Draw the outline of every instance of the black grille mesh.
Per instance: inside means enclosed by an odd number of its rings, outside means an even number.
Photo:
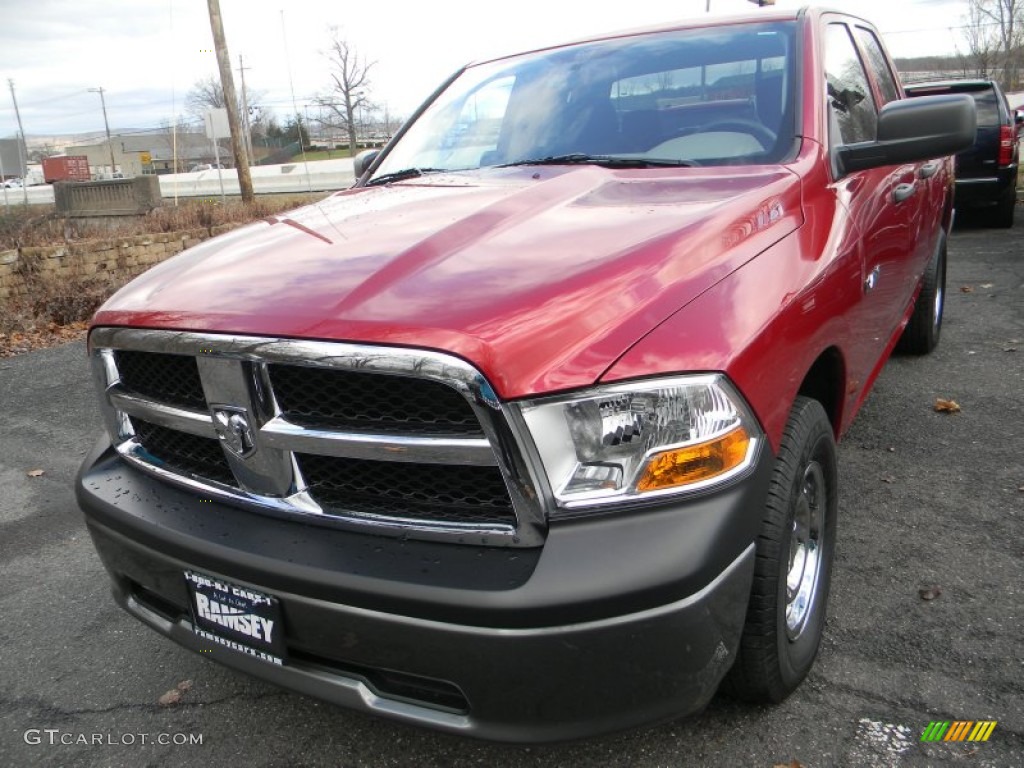
[[[416,464],[332,457],[309,454],[295,454],[300,469],[310,486],[310,494],[328,512],[346,512],[444,522],[516,524],[509,494],[498,468],[490,467]]]
[[[132,424],[137,438],[143,447],[155,460],[155,464],[175,473],[192,475],[229,485],[236,485],[236,481],[218,440],[189,434],[166,428],[138,419],[132,418]]]
[[[197,410],[206,410],[206,403],[195,358],[184,355],[135,351],[117,351],[114,356],[122,384],[137,394],[159,402]]]
[[[275,395],[286,418],[296,424],[391,434],[425,434],[455,436],[482,436],[482,429],[467,400],[453,388],[433,380],[292,365],[272,364],[268,367]]]
[[[361,515],[444,524],[516,525],[516,516],[499,468],[366,460],[295,453],[295,458],[312,496],[328,515]],[[464,395],[444,383],[413,377],[277,363],[267,364],[273,393],[285,417],[299,426],[382,434],[456,437],[483,437],[483,429]],[[127,390],[155,402],[202,411],[208,410],[196,359],[190,355],[120,350],[114,352],[121,383]],[[193,435],[131,416],[135,436],[146,455],[144,460],[174,473],[237,488],[237,481],[218,439]]]

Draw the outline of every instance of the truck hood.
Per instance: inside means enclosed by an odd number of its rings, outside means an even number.
[[[376,343],[431,348],[457,354],[478,366],[501,396],[509,398],[592,385],[616,359],[666,318],[798,226],[801,221],[799,178],[783,167],[616,170],[587,166],[511,168],[426,176],[408,182],[344,191],[313,205],[213,238],[159,265],[120,290],[99,310],[93,324]]]

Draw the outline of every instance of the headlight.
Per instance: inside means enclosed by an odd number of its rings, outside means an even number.
[[[715,374],[655,380],[603,387],[577,395],[524,401],[516,404],[530,433],[558,505],[569,509],[694,490],[725,481],[744,471],[752,463],[761,440],[761,431],[745,403],[723,376]]]

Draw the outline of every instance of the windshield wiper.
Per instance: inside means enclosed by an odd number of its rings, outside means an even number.
[[[568,154],[532,159],[527,159],[503,164],[496,167],[511,167],[529,165],[561,165],[588,164],[611,168],[679,167],[693,167],[696,163],[686,160],[605,155],[591,155],[583,153]]]
[[[366,186],[376,185],[405,180],[422,176],[431,173],[439,173],[444,172],[448,169],[412,167],[385,174],[374,178],[368,181]]]

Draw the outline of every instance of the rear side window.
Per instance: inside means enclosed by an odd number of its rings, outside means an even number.
[[[826,38],[825,65],[831,128],[830,141],[834,144],[847,144],[875,140],[877,124],[877,111],[862,63],[845,24],[834,23],[828,26]]]
[[[924,96],[944,94],[966,94],[972,97],[976,105],[977,124],[979,128],[993,128],[1001,125],[1008,119],[1004,116],[1009,113],[1009,107],[1004,97],[1000,95],[992,85],[985,86],[971,83],[962,86],[943,84],[934,86],[928,85],[917,87],[911,86],[907,95],[916,96]],[[1000,102],[1004,103],[1001,110]]]
[[[890,69],[882,48],[877,38],[872,31],[862,27],[857,27],[856,33],[866,57],[866,64],[877,82],[881,95],[883,104],[899,99],[899,94],[895,79]]]
[[[990,88],[982,91],[975,91],[970,93],[975,102],[977,115],[977,125],[982,126],[991,127],[1001,124],[995,90]]]

